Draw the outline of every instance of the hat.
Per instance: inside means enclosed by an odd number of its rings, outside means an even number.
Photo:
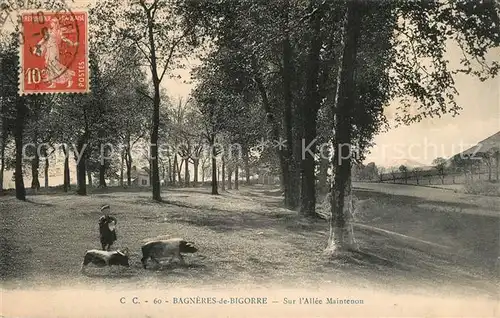
[[[106,205],[108,204],[101,206],[100,210],[102,211],[106,209],[110,209],[110,205]]]

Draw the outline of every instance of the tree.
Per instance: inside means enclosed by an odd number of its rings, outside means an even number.
[[[355,91],[354,72],[361,25],[361,10],[359,1],[352,1],[348,3],[345,15],[345,27],[343,41],[343,48],[342,57],[337,80],[338,85],[336,103],[334,110],[335,118],[335,136],[334,149],[335,153],[332,166],[334,173],[334,179],[331,194],[331,210],[329,244],[328,249],[334,252],[340,252],[346,249],[355,248],[354,236],[351,223],[352,213],[351,178],[350,174],[351,170],[351,151],[350,147],[352,140],[352,124],[349,107],[355,102]]]
[[[380,167],[379,166],[378,171],[379,182],[383,182],[384,180],[384,175],[386,171],[386,168],[384,167]]]
[[[17,115],[17,111],[15,107],[15,103],[17,99],[17,56],[15,48],[17,43],[14,38],[7,38],[3,41],[0,41],[0,97],[0,125],[1,132],[0,143],[0,166],[0,190],[4,189],[3,188],[4,172],[7,164],[6,159],[6,150],[15,128],[15,119]]]
[[[403,174],[404,181],[406,185],[407,184],[408,176],[408,168],[406,166],[402,165],[397,169]]]
[[[500,168],[500,147],[493,147],[490,151],[491,155],[495,162],[495,166],[496,182],[499,182]]]
[[[392,177],[393,181],[393,183],[396,183],[396,180],[398,176],[397,173],[398,169],[394,168],[396,167],[391,167],[393,168],[390,168],[390,173]]]
[[[16,193],[16,198],[20,200],[26,200],[26,192],[23,177],[23,140],[25,132],[25,125],[27,114],[29,110],[27,105],[28,97],[17,95],[18,73],[18,61],[16,48],[19,44],[19,38],[13,34],[6,38],[6,43],[2,45],[1,50],[2,59],[1,64],[2,76],[1,74],[2,86],[1,98],[2,106],[2,130],[11,131],[13,135],[15,143],[15,173],[14,173]],[[3,182],[3,173],[5,162],[5,149],[7,137],[2,136],[2,184]],[[8,119],[13,119],[11,126],[7,122]]]
[[[447,166],[446,168],[447,163],[446,159],[442,158],[443,157],[439,157],[435,159],[434,159],[432,163],[435,168],[437,171],[439,176],[440,176],[442,184],[444,184],[444,180],[446,173]]]
[[[378,169],[375,163],[373,162],[369,162],[365,167],[363,171],[363,173],[365,176],[365,178],[371,181],[375,179],[377,177],[378,173]]]
[[[417,186],[418,184],[419,186],[419,183],[420,177],[422,173],[422,169],[418,167],[416,167],[412,169],[412,173],[415,178]]]
[[[352,127],[348,123],[350,118],[345,104],[353,105],[352,80],[355,67],[358,34],[362,17],[377,18],[389,13],[389,19],[382,20],[397,32],[388,55],[393,55],[394,59],[389,64],[397,67],[387,69],[394,72],[389,78],[392,98],[402,98],[397,119],[402,124],[410,124],[428,116],[432,117],[447,113],[457,114],[460,108],[454,100],[453,72],[449,70],[444,56],[447,40],[452,36],[463,50],[465,58],[460,62],[467,67],[463,72],[476,74],[481,80],[496,75],[500,66],[499,62],[486,63],[485,56],[488,49],[499,45],[498,30],[498,8],[491,2],[440,2],[418,1],[414,2],[400,1],[379,3],[360,1],[350,1],[347,5],[347,21],[343,59],[339,77],[338,96],[336,115],[344,120],[344,125],[340,124],[336,127],[335,144],[349,144]],[[348,223],[344,221],[349,217],[349,205],[343,210],[345,193],[349,193],[350,179],[349,158],[338,162],[334,161],[336,176],[335,185],[337,189],[332,192],[332,210],[330,242],[329,246],[336,245],[338,251],[349,249],[353,241],[348,235]],[[379,5],[379,11],[373,15],[366,14],[368,8]],[[481,70],[475,72],[469,60],[479,61]],[[416,111],[412,105],[414,99],[421,105]],[[431,62],[431,67],[423,67],[423,59]],[[369,23],[362,23],[364,27],[374,27]],[[347,155],[346,149],[341,156]],[[405,23],[399,23],[401,17]]]
[[[485,152],[480,152],[475,154],[480,158],[480,162],[484,164],[487,168],[488,172],[488,181],[492,182],[492,175],[493,163],[496,159],[495,158],[495,149],[492,149]]]
[[[451,167],[453,167],[455,171],[458,171],[463,173],[465,179],[467,179],[467,175],[470,170],[470,160],[468,157],[461,154],[457,154],[451,158]]]
[[[129,2],[124,5],[120,0],[105,0],[92,8],[90,16],[95,18],[95,37],[109,43],[115,43],[114,39],[134,46],[143,54],[143,59],[150,69],[153,87],[153,97],[144,92],[142,93],[153,102],[152,125],[150,140],[150,159],[152,182],[152,196],[154,200],[161,201],[158,159],[158,148],[161,98],[160,93],[160,83],[172,68],[182,66],[179,62],[184,55],[191,51],[193,42],[196,42],[196,20],[182,21],[184,5],[189,5],[189,2],[180,1],[140,0],[136,2]]]
[[[143,95],[142,92],[148,92],[148,84],[146,80],[145,75],[138,62],[140,58],[138,50],[134,47],[129,48],[131,49],[121,51],[115,58],[115,62],[108,66],[110,73],[118,74],[121,80],[110,85],[108,90],[111,98],[114,111],[113,122],[115,140],[123,146],[120,153],[121,158],[120,169],[120,183],[122,187],[124,183],[124,167],[126,170],[126,175],[127,185],[131,187],[131,168],[133,164],[132,150],[137,143],[145,138],[150,130],[150,117],[153,107],[151,100]],[[162,100],[168,102],[164,97]]]

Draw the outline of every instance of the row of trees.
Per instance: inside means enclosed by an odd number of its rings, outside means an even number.
[[[0,44],[2,87],[0,98],[1,103],[0,174],[0,191],[3,185],[4,171],[15,169],[15,175],[31,178],[31,189],[40,189],[40,170],[43,169],[45,187],[49,186],[50,164],[55,164],[52,158],[64,158],[64,191],[70,190],[70,160],[77,164],[77,193],[83,195],[87,194],[87,185],[93,186],[93,180],[98,179],[97,187],[106,187],[107,179],[118,179],[121,185],[131,186],[134,166],[147,164],[149,159],[148,136],[151,130],[152,103],[146,95],[149,83],[144,71],[137,62],[137,52],[124,48],[117,51],[112,61],[106,61],[97,54],[98,48],[92,47],[90,60],[92,89],[89,95],[36,95],[18,96],[17,91],[18,58],[17,53],[17,36],[3,37]],[[210,157],[206,153],[206,134],[202,114],[191,100],[184,101],[180,97],[175,104],[162,90],[163,103],[160,108],[162,119],[159,132],[159,141],[168,147],[159,156],[161,179],[166,183],[189,186],[191,180],[197,185],[200,173],[204,181]],[[235,175],[234,185],[238,187],[239,161],[234,158],[224,158],[223,171],[227,171],[228,187],[232,184],[231,176]],[[248,183],[251,169],[259,165],[259,161],[247,152],[241,163]],[[24,179],[15,177],[17,196],[21,199],[25,199]],[[222,182],[223,190],[227,184]],[[194,169],[193,177],[189,174]]]
[[[445,183],[445,177],[449,174],[452,178],[452,183],[456,182],[455,178],[459,175],[463,175],[465,180],[472,180],[477,173],[477,179],[481,179],[481,175],[486,172],[488,181],[499,180],[500,174],[500,152],[494,147],[486,152],[479,152],[473,155],[468,155],[458,154],[454,156],[449,160],[439,157],[433,160],[431,167],[425,169],[420,167],[411,168],[404,165],[387,169],[383,167],[378,167],[378,181],[383,182],[391,179],[395,184],[397,180],[402,180],[406,184],[410,180],[415,180],[417,186],[422,179],[427,177],[438,176],[443,184]],[[363,169],[355,171],[358,173],[358,179],[363,180],[377,180],[372,176],[376,175],[367,166]]]
[[[302,1],[283,0],[270,2],[225,0],[215,1],[191,2],[192,6],[187,12],[190,20],[199,22],[214,46],[195,74],[198,84],[195,96],[205,115],[212,118],[212,134],[227,131],[232,132],[233,116],[228,121],[225,113],[244,118],[250,109],[261,108],[266,114],[269,139],[285,142],[276,151],[281,174],[285,205],[307,217],[315,217],[316,199],[316,179],[320,180],[320,188],[329,165],[333,173],[333,186],[331,190],[331,226],[330,247],[342,250],[354,242],[349,226],[352,210],[351,179],[352,164],[361,162],[375,135],[388,126],[382,109],[392,100],[397,99],[400,104],[396,118],[399,124],[408,124],[444,114],[457,115],[461,109],[454,99],[455,93],[453,75],[457,72],[473,73],[483,79],[497,75],[499,64],[495,61],[489,64],[485,57],[488,49],[499,45],[498,20],[498,9],[493,2],[417,1],[366,1],[358,0],[333,2],[316,0]],[[451,70],[445,56],[449,44],[454,41],[463,51],[462,69]],[[329,150],[318,146],[325,142],[330,145]],[[329,151],[333,160],[324,155]]]
[[[64,161],[64,188],[66,192],[70,184],[69,159],[77,161],[77,181],[79,194],[86,194],[86,182],[92,183],[92,174],[98,174],[99,186],[105,187],[107,178],[116,176],[119,171],[122,175],[126,164],[126,172],[129,177],[132,164],[130,149],[149,129],[147,123],[151,107],[135,89],[148,86],[144,75],[137,66],[133,65],[134,52],[129,50],[117,50],[116,58],[111,62],[102,61],[94,48],[90,51],[90,64],[92,90],[90,94],[31,95],[19,96],[17,92],[18,80],[18,63],[17,48],[19,44],[17,36],[8,35],[1,40],[2,91],[1,96],[2,139],[0,144],[2,162],[0,184],[3,184],[3,170],[15,167],[16,192],[19,199],[25,199],[23,175],[32,176],[31,188],[39,189],[39,169],[42,163],[45,170],[45,186],[48,186],[50,158],[63,153]],[[124,145],[121,149],[103,146],[107,144]],[[10,145],[14,146],[14,156],[8,156]],[[31,167],[29,171],[23,171],[23,167]],[[108,153],[114,149],[114,157]]]

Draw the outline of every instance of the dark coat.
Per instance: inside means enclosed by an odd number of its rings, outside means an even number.
[[[101,244],[112,245],[117,239],[116,230],[111,231],[109,227],[110,222],[111,224],[113,221],[116,226],[117,222],[116,218],[107,215],[103,215],[99,220],[99,226],[100,240]]]

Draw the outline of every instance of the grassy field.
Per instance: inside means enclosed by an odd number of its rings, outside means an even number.
[[[26,203],[9,196],[0,197],[1,220],[0,243],[1,250],[0,273],[3,287],[10,289],[45,286],[101,284],[105,286],[125,286],[129,284],[137,287],[186,286],[213,286],[253,285],[258,286],[344,286],[389,289],[395,292],[455,292],[465,295],[497,297],[498,273],[496,263],[499,254],[500,206],[484,198],[473,198],[443,190],[447,196],[435,194],[438,189],[398,187],[358,184],[355,193],[360,200],[356,231],[357,240],[364,253],[348,262],[329,260],[322,252],[326,246],[328,226],[324,220],[308,221],[299,219],[294,212],[281,208],[281,198],[277,189],[263,186],[244,187],[238,191],[233,190],[211,197],[207,188],[185,189],[170,189],[162,195],[166,202],[158,203],[151,201],[149,192],[117,192],[106,190],[84,197],[68,194],[31,195]],[[132,269],[107,276],[99,269],[89,269],[89,276],[80,275],[79,270],[85,250],[99,247],[97,224],[100,204],[109,203],[118,220],[118,240],[115,247],[128,247],[131,252]],[[158,236],[181,237],[197,242],[199,253],[186,257],[187,268],[171,264],[161,270],[143,270],[140,263],[140,246],[144,240]]]

